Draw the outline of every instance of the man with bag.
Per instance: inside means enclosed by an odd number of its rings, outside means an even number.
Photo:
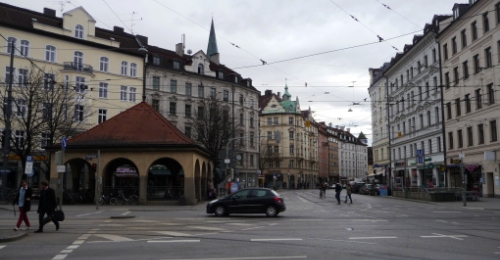
[[[40,193],[39,203],[37,212],[39,215],[39,229],[34,232],[37,233],[42,233],[44,225],[51,221],[55,224],[57,230],[59,230],[59,224],[58,220],[54,217],[54,213],[56,209],[57,205],[56,196],[54,190],[48,186],[48,181],[44,180],[40,183],[42,189]],[[46,213],[47,217],[44,217]]]

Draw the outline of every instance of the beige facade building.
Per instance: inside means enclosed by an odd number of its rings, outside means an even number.
[[[500,76],[496,73],[500,60],[500,5],[497,1],[489,0],[471,1],[467,4],[456,4],[453,8],[453,16],[446,21],[449,25],[438,37],[441,51],[444,104],[445,136],[447,152],[448,176],[450,186],[465,187],[469,190],[482,190],[483,195],[494,197],[500,197],[500,177],[499,172],[500,164],[498,154],[500,143],[498,136],[498,124],[500,118],[498,97],[497,91],[500,84]],[[462,178],[461,167],[463,166],[465,179]]]
[[[286,85],[284,95],[280,96],[279,91],[276,95],[270,90],[266,90],[264,95],[260,96],[259,103],[260,111],[259,115],[261,136],[265,136],[260,139],[261,148],[260,155],[260,163],[265,185],[269,187],[285,182],[287,187],[301,187],[305,184],[309,184],[309,188],[314,187],[319,180],[318,147],[318,129],[315,125],[311,111],[301,111],[299,100],[292,101]]]

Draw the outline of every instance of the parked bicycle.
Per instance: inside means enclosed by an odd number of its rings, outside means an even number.
[[[113,205],[117,205],[115,204],[122,205],[125,203],[132,205],[137,205],[138,203],[138,197],[135,195],[131,195],[127,198],[124,193],[123,190],[118,190],[118,196],[115,198],[111,198],[110,200],[110,204]]]
[[[115,198],[113,196],[112,194],[108,195],[103,194],[99,200],[98,201],[98,205],[103,205],[105,203],[109,203],[111,205],[117,205],[117,200],[111,200]]]
[[[65,203],[76,204],[81,204],[83,199],[79,193],[71,191],[72,190],[64,190],[63,193],[63,200]]]

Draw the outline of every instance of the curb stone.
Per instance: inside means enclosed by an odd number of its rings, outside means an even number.
[[[28,235],[26,232],[22,232],[17,234],[16,235],[4,237],[0,237],[0,243],[7,242],[9,242],[17,240],[22,238]]]

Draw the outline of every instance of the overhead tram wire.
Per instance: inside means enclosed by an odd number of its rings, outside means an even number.
[[[102,0],[108,7],[119,20],[124,26],[128,31],[132,31],[131,30],[116,13],[110,6],[106,1],[107,0]]]
[[[414,25],[418,28],[420,28],[420,26],[415,23],[404,16],[400,14],[393,9],[387,5],[383,3],[378,0],[375,0],[387,9],[395,13],[401,17]]]

